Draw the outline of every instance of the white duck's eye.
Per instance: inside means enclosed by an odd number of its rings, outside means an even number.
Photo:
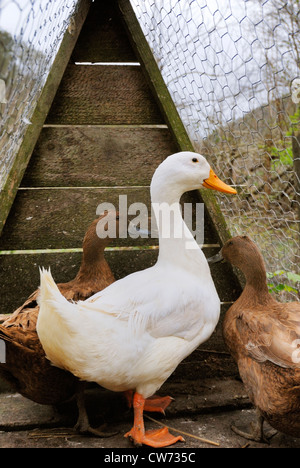
[[[199,161],[198,160],[197,158],[193,158],[192,161],[193,162],[195,163]]]

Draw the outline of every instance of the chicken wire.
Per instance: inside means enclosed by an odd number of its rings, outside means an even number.
[[[238,195],[233,197],[216,194],[232,235],[247,234],[261,247],[270,277],[270,288],[282,298],[299,298],[299,244],[300,232],[299,181],[300,151],[299,110],[300,92],[299,65],[300,61],[299,0],[130,0],[167,85],[196,150],[204,154],[224,181],[237,187]],[[65,31],[70,25],[78,0],[0,0],[0,106],[1,120],[0,143],[0,190],[4,184],[31,117]]]
[[[65,32],[69,25],[78,0],[47,0],[43,1],[29,0],[0,0],[0,150],[0,190],[3,187],[10,170],[26,129],[31,124],[30,120],[39,96],[42,90],[59,46]]]
[[[299,115],[300,89],[299,71],[300,59],[300,0],[148,0],[131,0],[132,4],[170,92],[196,150],[205,155],[222,179],[237,188],[238,196],[216,195],[232,235],[249,235],[261,249],[267,266],[270,289],[281,298],[299,298],[300,219],[299,192],[300,138]]]

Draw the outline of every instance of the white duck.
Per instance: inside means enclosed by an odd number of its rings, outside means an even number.
[[[127,434],[136,445],[145,444],[154,447],[165,447],[183,438],[171,435],[166,428],[145,432],[143,417],[144,401],[154,394],[182,361],[212,334],[219,319],[220,303],[205,256],[182,219],[179,201],[185,191],[206,187],[229,193],[237,192],[219,180],[203,156],[190,152],[182,152],[167,157],[155,171],[151,184],[151,199],[159,231],[159,254],[157,262],[153,267],[131,274],[84,301],[70,303],[62,296],[48,271],[41,271],[40,308],[37,325],[37,332],[48,358],[54,365],[71,372],[82,380],[96,382],[103,387],[117,392],[133,390],[134,426]],[[170,236],[165,239],[162,234],[166,214],[162,209],[162,216],[158,216],[157,204],[172,205],[175,214]],[[180,227],[182,234],[179,238],[171,234],[179,231]]]

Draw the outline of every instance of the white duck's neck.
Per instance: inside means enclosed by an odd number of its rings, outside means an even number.
[[[151,186],[151,195],[152,209],[156,220],[159,237],[159,253],[158,262],[166,262],[173,263],[184,268],[188,268],[191,273],[194,265],[195,271],[199,272],[199,262],[203,263],[207,263],[202,251],[199,247],[183,219],[181,213],[180,198],[184,192],[177,186],[164,184],[163,186],[153,183]]]

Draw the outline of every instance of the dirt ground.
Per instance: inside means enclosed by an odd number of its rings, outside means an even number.
[[[124,435],[131,427],[133,419],[132,410],[128,408],[122,395],[101,390],[97,388],[91,388],[86,393],[86,404],[92,425],[96,427],[105,423],[107,432],[116,432],[112,437],[100,438],[76,434],[72,429],[77,417],[76,403],[72,401],[57,408],[36,404],[15,393],[0,393],[0,448],[102,448],[107,457],[114,452],[109,449],[122,449],[127,453],[140,453]],[[185,440],[172,446],[169,450],[180,451],[204,448],[300,448],[300,440],[278,433],[272,437],[269,445],[248,441],[237,435],[231,429],[231,424],[247,431],[255,417],[255,412],[246,396],[241,382],[234,380],[208,380],[197,390],[191,385],[189,393],[180,390],[180,385],[160,389],[176,397],[166,412],[166,416],[153,413],[145,413],[146,429],[155,429],[166,424],[174,435],[181,434]],[[266,424],[266,431],[271,434],[276,432]]]

